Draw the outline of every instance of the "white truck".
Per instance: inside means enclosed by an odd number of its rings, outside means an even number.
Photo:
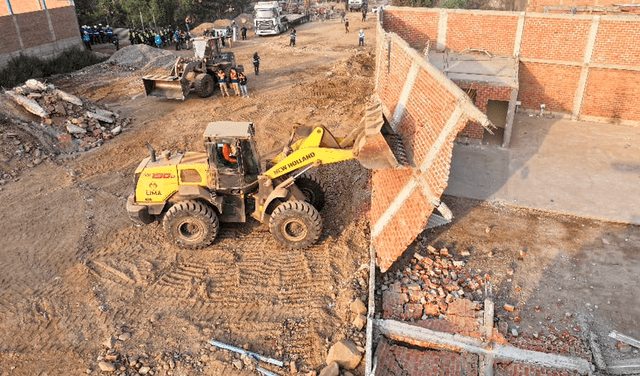
[[[366,0],[348,0],[348,7],[349,11],[361,11],[367,7],[368,5]]]
[[[282,9],[278,1],[270,1],[266,2],[257,2],[254,7],[254,22],[255,32],[257,36],[270,35],[276,35],[288,30],[288,21],[287,17],[283,15]]]

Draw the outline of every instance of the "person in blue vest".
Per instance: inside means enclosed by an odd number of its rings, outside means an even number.
[[[180,34],[179,29],[176,29],[173,36],[174,42],[175,40],[176,48],[175,46],[176,51],[180,50]]]
[[[258,54],[258,52],[255,52],[253,56],[253,63],[254,67],[255,75],[259,75],[259,72],[260,58]]]
[[[364,46],[364,39],[365,35],[362,28],[361,30],[360,28],[359,35],[359,46]]]
[[[105,34],[103,29],[102,24],[99,24],[97,29],[99,42],[101,44],[105,43]]]
[[[161,48],[162,46],[162,39],[159,33],[160,32],[156,32],[156,34],[155,39],[154,37],[155,43],[157,48]]]
[[[83,35],[83,39],[84,43],[88,50],[92,50],[90,41],[90,37],[87,30],[84,30]]]
[[[109,42],[112,43],[113,43],[114,34],[112,29],[111,29],[109,25],[107,25],[106,28],[106,34]]]

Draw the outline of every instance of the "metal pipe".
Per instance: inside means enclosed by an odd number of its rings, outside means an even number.
[[[282,376],[280,375],[275,373],[260,367],[256,367],[256,370],[261,373],[267,376]]]
[[[9,13],[9,14],[13,15],[13,11],[11,5],[10,0],[6,0],[7,5]]]
[[[252,357],[257,360],[275,365],[280,367],[284,366],[283,362],[272,358],[265,357],[259,354],[255,353],[236,347],[219,342],[214,340],[210,340],[209,343],[214,346],[231,351],[241,354],[244,354]]]

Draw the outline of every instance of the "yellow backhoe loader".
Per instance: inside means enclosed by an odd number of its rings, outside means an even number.
[[[357,159],[364,167],[372,169],[401,168],[407,163],[401,141],[384,120],[379,102],[368,105],[365,118],[358,129],[342,140],[337,139],[324,127],[299,127],[292,135],[283,152],[269,160],[259,161],[254,140],[254,124],[247,122],[213,122],[208,124],[204,133],[206,153],[187,152],[173,155],[164,151],[159,158],[149,143],[150,156],[142,161],[135,171],[135,193],[128,197],[127,210],[132,219],[139,223],[150,223],[155,220],[161,220],[165,231],[176,245],[187,248],[201,248],[210,245],[218,234],[219,222],[246,222],[250,216],[262,223],[267,223],[274,238],[285,247],[293,249],[306,249],[317,241],[322,231],[322,220],[319,213],[325,203],[324,185],[307,172],[318,165]],[[307,136],[294,142],[295,133]]]

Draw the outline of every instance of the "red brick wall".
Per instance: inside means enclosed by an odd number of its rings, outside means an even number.
[[[56,37],[57,40],[71,38],[79,36],[79,27],[74,7],[66,7],[51,9],[49,11],[52,21]]]
[[[395,37],[391,39],[391,60],[389,68],[386,57],[389,45],[386,41],[379,43],[377,53],[381,58],[377,67],[378,86],[376,90],[382,102],[392,115],[396,110],[400,96],[413,62],[418,68],[410,94],[404,106],[404,112],[396,127],[406,146],[413,156],[413,165],[420,166],[429,152],[433,149],[439,137],[445,137],[444,141],[427,170],[423,171],[410,167],[398,170],[375,170],[372,179],[372,206],[370,214],[371,222],[374,227],[398,196],[404,194],[398,200],[403,203],[390,222],[372,237],[372,243],[378,255],[378,263],[384,272],[425,227],[434,208],[429,200],[440,197],[446,188],[453,145],[456,135],[466,124],[466,117],[462,116],[452,129],[444,128],[452,114],[459,105],[457,97],[461,94],[453,83],[446,84],[446,78],[438,71],[427,69],[424,59]],[[409,183],[417,179],[430,188],[434,197],[426,197],[421,187],[417,186],[402,193]]]
[[[379,85],[378,93],[383,103],[385,103],[390,112],[394,112],[410,67],[412,62],[408,54],[396,45],[391,45],[391,50],[390,61],[388,61],[389,53],[389,45],[385,43],[379,51],[381,66],[377,68],[380,70],[378,86]]]
[[[516,15],[505,16],[489,15],[478,12],[476,13],[449,13],[447,25],[446,42],[447,48],[454,51],[463,51],[466,49],[480,49],[485,50],[495,55],[506,56],[513,56],[518,19]]]
[[[454,376],[477,375],[479,371],[478,367],[479,361],[478,356],[474,354],[461,354],[457,352],[416,349],[392,344],[387,340],[383,338],[377,350],[378,358],[377,369],[377,373],[381,375],[431,376]]]
[[[4,51],[8,52],[20,50],[20,44],[11,15],[4,17],[0,17],[0,30],[2,30],[0,40],[0,51]]]
[[[629,71],[623,70],[615,71],[608,69],[591,68],[589,72],[589,76],[581,110],[581,115],[602,117],[617,120],[623,119],[628,120],[640,121],[640,71]]]
[[[49,29],[49,25],[44,11],[40,11],[38,12],[33,12],[17,14],[14,16],[17,18],[20,29],[20,33],[22,37],[24,48],[36,47],[40,45],[51,43],[53,42],[53,38]]]
[[[475,106],[485,114],[487,110],[487,104],[489,100],[510,101],[511,88],[505,87],[497,87],[485,85],[479,85],[475,84],[473,85],[460,85],[462,89],[466,91],[470,89],[476,90]],[[461,137],[465,137],[473,139],[482,139],[484,135],[484,128],[476,122],[469,122],[462,132],[460,134]]]
[[[631,66],[640,66],[640,26],[638,21],[624,21],[602,20],[600,22],[592,59],[592,64],[607,64]]]
[[[574,99],[581,72],[581,67],[577,66],[568,66],[552,64],[520,62],[519,77],[520,86],[518,96],[518,100],[522,101],[522,107],[530,109],[539,109],[541,104],[546,104],[546,110],[565,112],[572,112]]]
[[[414,84],[412,93],[407,102],[404,116],[401,121],[400,132],[406,145],[414,152],[415,165],[420,165],[432,145],[457,105],[454,96],[449,92],[425,70],[420,70]]]
[[[539,17],[527,17],[525,20],[524,33],[522,39],[520,54],[521,58],[543,59],[561,61],[583,62],[590,27],[592,23],[590,19],[555,18]]]
[[[438,11],[392,10],[383,12],[383,24],[385,29],[392,30],[416,49],[421,50],[425,47],[426,43],[430,41],[431,47],[435,47],[435,43],[437,35],[439,15]]]

